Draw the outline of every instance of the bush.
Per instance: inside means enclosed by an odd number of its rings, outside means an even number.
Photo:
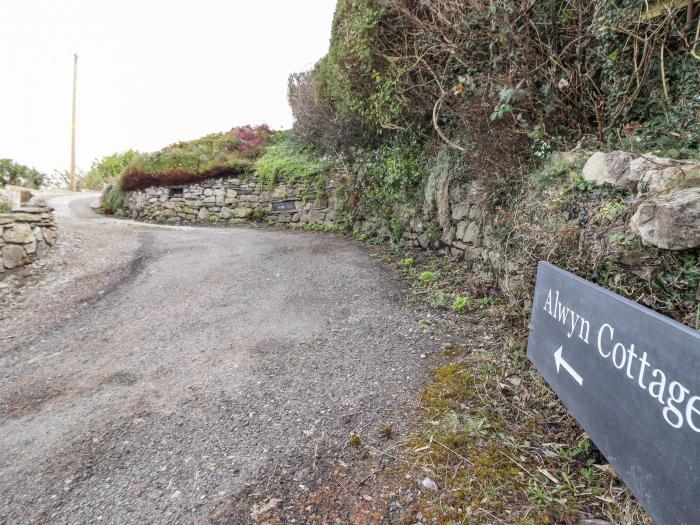
[[[112,215],[119,209],[123,208],[124,203],[125,193],[117,186],[107,186],[103,192],[102,201],[100,208],[101,212],[108,215]]]
[[[28,167],[15,162],[9,159],[0,159],[0,186],[9,185],[16,185],[33,189],[37,189],[41,187],[46,179],[46,175],[33,168]]]
[[[83,178],[84,186],[89,189],[97,190],[101,190],[107,185],[114,185],[118,183],[120,176],[126,167],[134,161],[139,153],[133,150],[127,150],[127,151],[106,156],[94,161],[89,171]]]
[[[396,135],[391,141],[363,153],[354,162],[344,182],[346,197],[341,214],[347,223],[369,219],[377,231],[385,229],[395,243],[400,240],[405,224],[417,205],[420,185],[425,175],[425,164],[422,158],[422,149],[417,141]],[[378,232],[370,232],[371,236]]]
[[[252,171],[254,161],[264,150],[271,136],[271,130],[265,125],[255,127],[247,126],[235,128],[228,132],[208,135],[196,140],[174,144],[154,153],[138,155],[126,168],[122,174],[120,184],[122,190],[127,191],[156,186],[166,186],[196,182],[205,178],[246,174]]]
[[[289,184],[297,182],[304,182],[309,187],[318,187],[319,191],[325,190],[326,176],[333,166],[331,162],[322,160],[308,149],[303,149],[289,132],[278,132],[263,155],[258,158],[254,166],[264,187],[271,189],[279,182],[285,182]]]
[[[639,0],[602,0],[598,2],[548,0],[532,3],[480,0],[466,4],[461,0],[438,0],[434,2],[359,0],[338,0],[328,53],[300,83],[307,86],[306,105],[323,111],[295,113],[295,129],[313,129],[315,133],[331,133],[331,142],[340,142],[337,129],[322,123],[323,113],[332,120],[354,121],[381,136],[392,130],[415,133],[427,140],[438,139],[467,154],[475,144],[480,155],[520,134],[513,150],[521,156],[530,155],[526,137],[535,137],[539,154],[562,142],[576,143],[582,135],[594,134],[600,142],[656,144],[665,150],[671,147],[697,150],[700,140],[699,98],[700,68],[691,53],[698,46],[695,36],[696,19],[688,19],[682,2],[667,2],[669,8],[648,15]],[[320,123],[312,126],[307,117]]]

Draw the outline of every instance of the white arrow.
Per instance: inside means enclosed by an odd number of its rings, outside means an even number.
[[[563,346],[560,346],[558,350],[554,354],[557,373],[561,372],[559,371],[562,366],[573,378],[581,387],[584,379],[572,368],[570,364],[566,362],[562,356]]]

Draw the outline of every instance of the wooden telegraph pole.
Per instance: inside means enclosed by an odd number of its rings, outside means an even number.
[[[71,153],[70,185],[71,191],[77,191],[76,170],[76,103],[77,81],[77,73],[78,55],[74,54],[73,88],[72,91],[72,120]]]

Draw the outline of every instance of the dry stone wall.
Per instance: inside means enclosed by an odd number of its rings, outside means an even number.
[[[234,178],[218,178],[206,179],[196,184],[168,187],[152,187],[144,190],[127,192],[123,207],[116,215],[133,219],[173,224],[187,223],[232,224],[244,223],[254,219],[278,224],[307,223],[332,225],[334,221],[336,202],[333,196],[334,184],[328,185],[323,196],[309,195],[303,184],[278,184],[271,190],[265,189],[257,176],[246,179]]]
[[[310,198],[304,184],[280,184],[271,190],[265,189],[257,177],[247,179],[231,178],[208,179],[196,184],[167,188],[152,188],[127,193],[124,206],[119,215],[135,219],[165,223],[244,223],[254,218],[276,224],[320,224],[332,226],[338,218],[337,210],[339,203],[334,196],[335,182],[326,187],[327,198]],[[637,212],[629,224],[629,229],[639,235],[644,242],[668,250],[697,249],[700,245],[700,165],[697,161],[680,161],[620,152],[592,154],[583,171],[584,180],[600,185],[606,184],[635,193],[638,199]],[[406,222],[401,241],[406,246],[433,250],[462,261],[470,266],[479,282],[496,286],[506,293],[514,292],[525,283],[524,270],[513,256],[509,257],[503,241],[495,230],[496,221],[486,186],[479,179],[465,182],[453,181],[449,186],[444,210],[427,210],[418,208]],[[377,231],[372,216],[353,223],[354,230],[390,237],[388,231]],[[406,210],[397,210],[397,214],[403,215]]]
[[[52,210],[42,199],[32,198],[26,205],[13,208],[12,212],[6,213],[0,213],[0,278],[9,272],[45,256],[50,247],[54,245],[57,235],[57,226]]]
[[[598,152],[590,157],[583,169],[583,176],[586,181],[599,185],[609,185],[616,188],[636,192],[638,204],[637,211],[630,221],[631,229],[640,236],[643,242],[667,250],[686,250],[700,247],[700,161],[686,160],[678,160],[647,155],[634,154],[621,151],[614,151],[607,153]]]

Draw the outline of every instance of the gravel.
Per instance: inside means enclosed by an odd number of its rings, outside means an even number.
[[[406,435],[430,358],[445,343],[436,327],[406,301],[407,290],[370,247],[328,235],[249,228],[164,228],[95,217],[83,200],[65,196],[60,203],[60,243],[47,260],[1,282],[0,301],[3,306],[0,333],[0,523],[245,523],[265,520],[268,512],[302,524],[348,519],[354,507],[325,509],[328,503],[307,496],[318,491],[341,491],[333,481],[341,467],[360,480],[353,487],[371,487],[374,471],[392,462],[391,454],[379,454],[382,465],[349,447],[353,435],[360,436],[363,450],[387,450]],[[381,511],[399,504],[374,505],[376,496],[356,496]],[[380,429],[391,428],[389,442]]]

